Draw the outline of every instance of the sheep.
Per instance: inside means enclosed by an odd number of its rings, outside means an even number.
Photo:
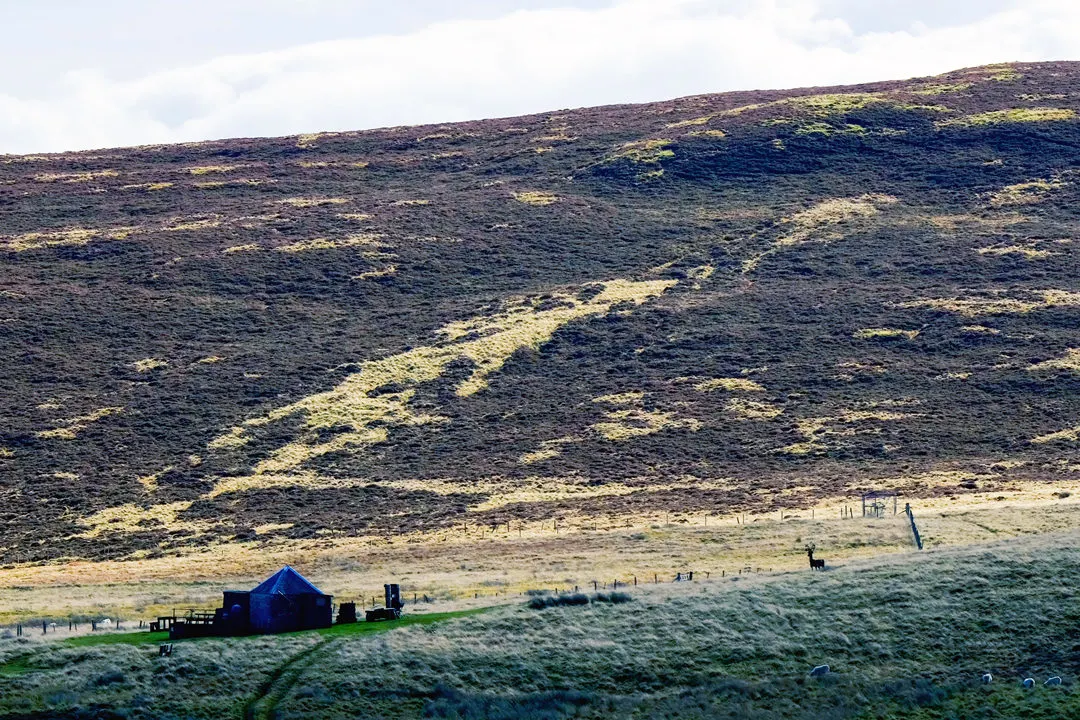
[[[810,671],[810,676],[814,677],[823,676],[830,673],[830,666],[826,664],[822,665],[816,666]]]
[[[981,676],[981,680],[983,684],[991,684],[993,679],[991,673],[986,673]]]
[[[1059,686],[1063,683],[1061,677],[1057,676],[1052,676],[1048,680],[1044,682],[1044,686]]]
[[[1023,687],[1029,689],[1033,688],[1035,684],[1035,680],[1032,678],[1025,678],[1022,683]]]

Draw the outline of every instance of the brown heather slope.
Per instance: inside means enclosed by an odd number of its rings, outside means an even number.
[[[37,156],[0,156],[0,558],[8,564],[72,558],[148,557],[216,543],[427,532],[454,526],[545,520],[621,522],[650,513],[727,513],[807,506],[876,486],[897,487],[910,496],[940,496],[1076,478],[1080,468],[1080,299],[1077,201],[1080,197],[1080,63],[980,67],[935,77],[843,88],[725,94],[449,125]]]

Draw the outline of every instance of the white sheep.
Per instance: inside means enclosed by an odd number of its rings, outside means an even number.
[[[1028,689],[1033,688],[1035,684],[1035,680],[1032,678],[1025,678],[1022,683],[1023,687]]]
[[[981,680],[983,684],[991,684],[993,679],[992,674],[986,673],[981,676]]]
[[[1053,676],[1048,679],[1044,684],[1044,686],[1059,686],[1063,683],[1061,677],[1057,676]]]
[[[823,676],[830,673],[830,666],[828,664],[816,666],[811,670],[810,675],[811,677]]]
[[[107,618],[98,622],[97,624],[102,627],[108,627],[112,625],[112,620],[108,618]]]

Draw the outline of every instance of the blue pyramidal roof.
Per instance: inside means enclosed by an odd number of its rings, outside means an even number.
[[[294,569],[287,565],[252,590],[251,594],[275,594],[294,595],[315,594],[321,595],[325,594]]]

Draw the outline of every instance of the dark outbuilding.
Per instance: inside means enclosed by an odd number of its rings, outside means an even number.
[[[271,633],[331,627],[333,620],[333,598],[320,590],[293,568],[287,565],[255,588],[249,594],[249,619],[251,632]]]

